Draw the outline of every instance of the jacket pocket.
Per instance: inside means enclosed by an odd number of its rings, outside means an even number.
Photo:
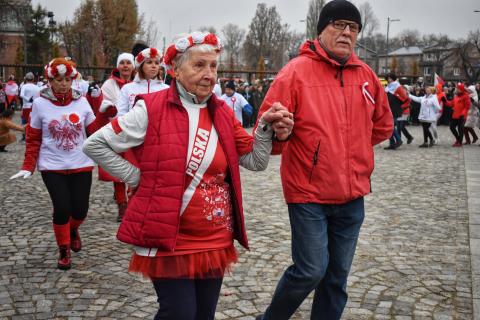
[[[311,166],[309,177],[309,183],[313,182],[312,181],[313,174],[316,168],[318,162],[318,158],[321,144],[321,142],[322,141],[318,140],[315,145],[315,149],[312,156],[311,161],[312,161]]]

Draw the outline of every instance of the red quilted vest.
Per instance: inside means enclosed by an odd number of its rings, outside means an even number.
[[[175,82],[172,83],[169,89],[146,95],[141,95],[136,99],[143,99],[146,105],[149,120],[144,143],[134,149],[141,173],[139,186],[134,196],[129,202],[127,210],[117,233],[117,237],[120,241],[142,247],[155,248],[166,251],[174,250],[179,227],[180,211],[185,185],[185,173],[189,134],[189,121],[188,114],[181,103]],[[227,159],[228,167],[228,179],[231,186],[231,192],[235,224],[234,238],[238,240],[241,245],[248,249],[248,244],[244,222],[241,187],[238,157],[235,145],[235,138],[231,120],[232,114],[224,102],[213,95],[208,101],[207,106]]]

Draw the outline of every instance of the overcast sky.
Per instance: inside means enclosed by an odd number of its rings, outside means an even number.
[[[261,1],[247,0],[224,0],[220,1],[208,0],[181,0],[169,1],[147,0],[137,0],[140,13],[145,13],[147,19],[152,18],[157,24],[159,30],[162,34],[160,40],[164,35],[168,40],[176,34],[195,30],[202,26],[214,26],[219,33],[222,27],[228,23],[238,24],[242,28],[247,29],[255,13],[257,4],[261,2],[276,6],[284,22],[288,23],[294,30],[305,31],[305,23],[299,21],[305,19],[308,7],[309,0],[265,0]],[[390,24],[390,36],[394,36],[399,32],[405,29],[416,29],[422,33],[439,33],[446,34],[456,39],[466,37],[468,31],[480,28],[480,13],[474,13],[473,10],[480,10],[480,0],[369,0],[374,12],[380,23],[379,32],[386,33],[388,17],[402,20]],[[81,1],[77,0],[32,0],[33,5],[39,4],[54,12],[56,21],[64,21],[72,18],[75,9]],[[364,2],[363,0],[355,0],[357,4]]]

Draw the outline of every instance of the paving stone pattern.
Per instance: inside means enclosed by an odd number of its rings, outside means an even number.
[[[473,319],[471,264],[466,179],[463,149],[450,147],[452,138],[446,127],[440,127],[440,145],[427,149],[418,148],[421,138],[421,128],[410,127],[416,141],[395,151],[382,150],[385,144],[375,147],[376,167],[372,180],[373,193],[366,198],[366,215],[348,285],[349,301],[342,319],[437,319]],[[118,225],[115,221],[116,211],[111,184],[93,181],[89,215],[81,230],[84,247],[80,253],[73,253],[73,269],[65,272],[55,269],[57,255],[51,223],[51,206],[48,194],[38,173],[30,179],[7,182],[8,177],[17,172],[23,157],[24,144],[18,143],[7,147],[10,153],[0,153],[0,299],[0,319],[151,319],[157,310],[156,297],[149,281],[126,272],[131,252],[129,247],[117,241],[115,236]],[[250,252],[240,249],[241,256],[231,275],[225,278],[215,319],[252,319],[267,307],[279,278],[290,263],[290,227],[281,189],[279,173],[280,157],[273,157],[266,172],[254,173],[242,169],[242,177],[247,225],[251,248]],[[300,308],[292,319],[309,319],[310,297]],[[472,152],[480,152],[479,146],[465,146]]]

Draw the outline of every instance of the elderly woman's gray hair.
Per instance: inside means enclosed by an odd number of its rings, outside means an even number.
[[[181,52],[178,53],[173,60],[174,66],[174,68],[178,68],[182,66],[190,57],[192,53],[199,52],[206,53],[215,52],[219,54],[218,47],[214,46],[210,44],[199,44],[191,47],[183,53]],[[179,39],[184,38],[189,36],[190,35],[184,33],[178,35],[174,37],[173,42],[174,43]]]

